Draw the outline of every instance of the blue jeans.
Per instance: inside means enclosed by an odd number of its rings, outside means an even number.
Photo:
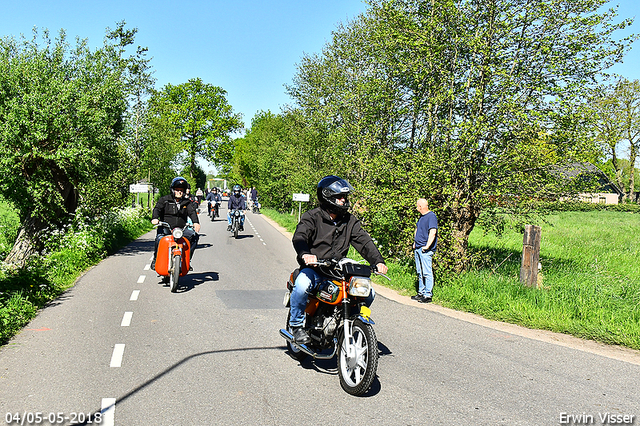
[[[289,323],[291,327],[299,327],[304,325],[305,315],[305,311],[308,300],[308,295],[313,293],[324,278],[315,269],[307,267],[302,269],[295,281],[294,286],[290,296],[290,318]],[[372,303],[375,297],[375,292],[373,287],[369,296],[365,300],[365,304],[368,308]]]
[[[419,283],[418,284],[418,294],[427,297],[432,297],[432,291],[434,283],[432,264],[432,258],[434,254],[433,250],[422,252],[422,248],[414,249],[414,252],[416,267]]]
[[[244,224],[245,216],[243,211],[241,211],[240,220],[240,224],[243,228]],[[232,220],[231,211],[227,213],[228,225],[232,225]]]

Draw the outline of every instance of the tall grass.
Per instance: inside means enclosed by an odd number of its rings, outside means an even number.
[[[113,210],[104,216],[96,218],[88,218],[78,214],[73,223],[65,229],[49,233],[45,246],[45,251],[41,257],[32,261],[25,267],[17,271],[9,270],[5,265],[0,263],[0,344],[4,344],[35,316],[37,310],[69,288],[83,271],[97,263],[106,256],[152,228],[147,213],[139,208],[127,208],[119,210]]]
[[[475,229],[470,238],[470,246],[480,260],[473,270],[458,277],[441,277],[434,299],[443,305],[480,314],[488,318],[511,322],[534,328],[547,329],[597,341],[640,349],[640,238],[640,214],[603,211],[599,212],[564,212],[546,216],[546,223],[542,224],[541,259],[541,289],[532,289],[522,286],[518,281],[522,247],[522,234],[510,229],[500,237],[484,234],[482,229]]]

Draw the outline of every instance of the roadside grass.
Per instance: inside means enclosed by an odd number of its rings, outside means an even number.
[[[19,221],[19,217],[17,212],[9,202],[7,202],[0,194],[0,259],[4,259],[10,251],[17,236],[20,224]]]
[[[151,229],[148,213],[139,208],[127,208],[119,210],[114,210],[103,217],[97,218],[76,217],[75,222],[63,231],[51,233],[47,239],[45,254],[30,262],[26,267],[16,271],[9,270],[5,264],[0,264],[0,345],[4,345],[34,317],[39,309],[71,287],[82,273],[92,266],[98,263],[105,257]]]
[[[289,233],[294,233],[298,222],[297,215],[292,215],[285,213],[281,213],[273,209],[265,208],[261,208],[260,212],[273,220],[286,229]]]
[[[540,289],[528,288],[519,283],[519,275],[523,238],[521,230],[510,227],[500,236],[483,232],[482,228],[476,227],[470,235],[469,246],[474,258],[474,265],[468,272],[453,276],[436,271],[433,301],[443,306],[480,315],[486,318],[517,324],[525,327],[549,330],[609,344],[616,344],[640,350],[640,224],[640,214],[614,211],[597,211],[575,212],[567,211],[546,215],[542,224]],[[417,282],[413,265],[388,262],[390,282],[379,277],[375,278],[376,283],[393,289],[406,296],[416,294]],[[279,217],[265,213],[286,228],[294,230],[295,226],[281,224]],[[284,214],[289,222],[296,222],[297,217]],[[349,256],[359,258],[351,249]]]

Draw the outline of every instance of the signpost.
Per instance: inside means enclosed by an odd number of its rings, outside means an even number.
[[[299,207],[298,222],[300,221],[301,213],[301,206],[302,202],[309,202],[310,198],[309,194],[299,193],[294,193],[293,196],[293,202],[298,201],[299,203]]]
[[[134,201],[134,207],[136,203],[140,204],[139,195],[141,193],[149,193],[150,191],[150,185],[148,184],[141,184],[137,183],[139,184],[130,184],[129,187],[129,192],[131,193],[135,193],[136,195],[136,201]]]

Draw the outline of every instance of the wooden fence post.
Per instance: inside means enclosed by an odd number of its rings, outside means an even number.
[[[525,225],[525,229],[523,243],[523,252],[520,273],[520,281],[521,283],[530,287],[537,286],[538,267],[539,261],[541,234],[541,229],[539,226],[529,225]]]

